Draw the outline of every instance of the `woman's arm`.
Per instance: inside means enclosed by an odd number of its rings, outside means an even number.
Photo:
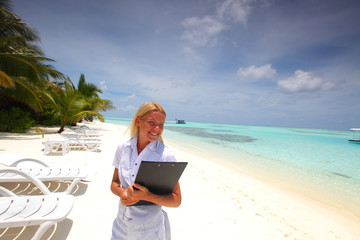
[[[137,200],[144,200],[155,203],[156,204],[167,207],[176,207],[180,206],[181,202],[181,192],[179,182],[178,182],[175,187],[172,193],[167,195],[159,195],[152,193],[145,187],[141,185],[137,184],[135,184],[129,187],[128,190],[129,195],[130,199]],[[139,190],[135,190],[134,188],[135,187]]]
[[[112,180],[111,187],[111,191],[117,196],[121,198],[121,203],[124,205],[132,205],[139,201],[138,200],[134,200],[132,197],[131,199],[128,189],[121,188],[121,183],[119,179],[118,170],[119,169],[115,168]]]

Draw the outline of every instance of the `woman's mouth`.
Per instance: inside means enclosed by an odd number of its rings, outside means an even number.
[[[155,133],[149,132],[150,135],[155,137],[158,136],[158,133]]]

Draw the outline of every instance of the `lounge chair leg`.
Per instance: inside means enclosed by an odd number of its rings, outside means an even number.
[[[51,226],[55,224],[56,223],[52,221],[48,221],[48,222],[43,223],[39,228],[33,237],[32,240],[40,240],[42,236]]]
[[[74,179],[71,184],[66,191],[65,194],[71,194],[71,193],[73,189],[78,183],[81,179],[79,178],[75,179]]]

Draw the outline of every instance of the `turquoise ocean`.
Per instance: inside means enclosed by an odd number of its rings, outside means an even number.
[[[360,143],[353,143],[348,141],[352,136],[351,131],[270,127],[209,123],[188,122],[184,124],[177,124],[173,121],[167,121],[163,135],[164,141],[169,140],[182,150],[190,149],[201,155],[207,156],[211,155],[213,160],[230,167],[235,168],[268,182],[283,186],[294,192],[300,192],[312,197],[316,200],[326,201],[339,208],[350,211],[360,217]],[[132,119],[116,118],[106,118],[106,122],[129,126]]]

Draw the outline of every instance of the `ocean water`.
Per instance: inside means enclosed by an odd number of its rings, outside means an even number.
[[[167,121],[163,135],[164,140],[168,139],[180,146],[193,149],[200,153],[210,153],[219,163],[230,164],[258,176],[261,176],[263,180],[271,182],[281,182],[296,191],[297,189],[306,190],[315,197],[325,198],[337,206],[349,210],[354,211],[356,215],[360,216],[360,209],[359,205],[360,199],[360,143],[352,143],[347,141],[352,137],[351,131],[343,131],[271,127],[189,122],[185,124],[177,124],[173,121]],[[129,126],[132,119],[116,118],[106,118],[107,122]]]

